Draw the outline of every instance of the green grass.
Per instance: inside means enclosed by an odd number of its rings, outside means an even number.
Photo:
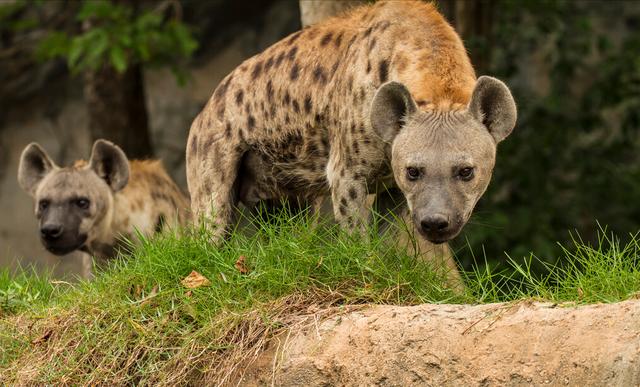
[[[46,305],[54,294],[56,288],[54,283],[51,282],[49,273],[38,274],[33,268],[23,269],[13,272],[7,269],[0,269],[0,317],[7,315],[13,314],[21,310],[37,306]]]
[[[53,284],[44,277],[22,274],[15,278],[0,272],[0,292],[19,285],[19,301],[3,311],[5,317],[0,320],[0,381],[11,384],[18,381],[36,384],[51,383],[88,384],[107,380],[115,384],[169,384],[189,382],[217,382],[233,379],[235,370],[261,350],[269,338],[296,324],[301,324],[313,313],[324,315],[339,313],[364,304],[377,303],[408,305],[423,303],[482,303],[514,300],[533,297],[558,302],[613,302],[637,296],[640,286],[639,242],[635,235],[626,246],[603,232],[600,242],[591,248],[578,240],[573,248],[564,250],[567,257],[563,266],[548,266],[548,273],[539,276],[531,272],[533,256],[526,260],[510,259],[510,268],[496,273],[486,266],[465,274],[467,289],[464,294],[456,294],[444,286],[445,276],[425,263],[417,261],[373,230],[367,238],[348,236],[331,226],[316,226],[309,217],[284,214],[256,225],[256,233],[234,233],[228,242],[216,248],[203,230],[189,230],[181,236],[163,235],[143,242],[130,256],[120,260],[90,283]],[[188,289],[180,283],[193,269],[211,281],[210,286]],[[248,272],[242,273],[235,265],[241,255]]]

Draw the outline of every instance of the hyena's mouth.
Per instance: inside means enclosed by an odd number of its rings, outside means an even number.
[[[447,235],[442,235],[438,234],[432,235],[425,233],[421,231],[420,234],[426,239],[430,242],[434,244],[440,244],[445,243],[453,239],[457,236],[459,232],[449,233],[445,234]]]
[[[79,235],[74,238],[62,238],[59,240],[53,242],[44,240],[42,241],[45,248],[50,252],[55,255],[65,255],[70,253],[76,250],[80,250],[85,243],[87,239],[87,235]]]

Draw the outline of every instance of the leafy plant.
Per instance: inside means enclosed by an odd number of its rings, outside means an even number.
[[[161,2],[152,10],[143,9],[137,10],[128,2],[118,3],[106,0],[83,1],[75,19],[83,26],[82,31],[75,33],[63,31],[52,31],[41,43],[37,55],[43,59],[63,57],[73,73],[88,69],[94,70],[106,65],[122,73],[133,63],[142,63],[152,65],[169,65],[180,82],[185,80],[185,75],[177,64],[181,60],[189,57],[197,49],[198,45],[189,28],[176,17],[166,17],[168,5],[176,3]]]

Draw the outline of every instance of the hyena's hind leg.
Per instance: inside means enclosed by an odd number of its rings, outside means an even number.
[[[235,184],[244,151],[243,145],[237,140],[226,136],[224,130],[213,128],[207,131],[196,131],[192,130],[189,137],[187,155],[187,180],[191,198],[191,207],[195,224],[204,225],[211,234],[213,241],[218,242],[224,237],[232,221],[235,205]]]

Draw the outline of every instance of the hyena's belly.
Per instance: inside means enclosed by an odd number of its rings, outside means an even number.
[[[328,146],[321,140],[304,138],[300,135],[292,135],[279,142],[265,143],[253,146],[243,157],[238,176],[238,199],[248,207],[252,207],[261,202],[269,201],[276,202],[283,200],[303,205],[328,192],[328,188],[325,171],[328,158]]]

